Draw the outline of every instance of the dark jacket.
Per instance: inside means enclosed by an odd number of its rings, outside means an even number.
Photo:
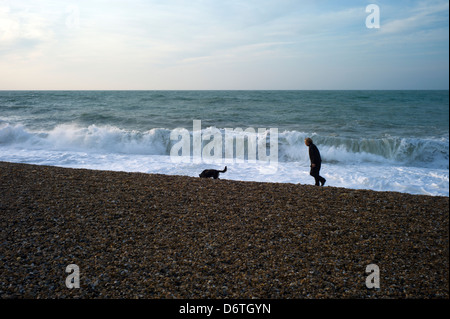
[[[321,158],[320,153],[317,147],[312,143],[309,146],[309,155],[311,163],[312,164],[320,165],[321,163]]]

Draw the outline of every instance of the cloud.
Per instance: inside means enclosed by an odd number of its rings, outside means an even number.
[[[0,43],[4,46],[9,45],[13,46],[16,41],[31,40],[38,42],[44,41],[50,38],[52,34],[52,30],[50,25],[45,18],[38,13],[29,11],[17,11],[13,10],[8,6],[0,6]]]
[[[401,18],[393,19],[388,19],[382,26],[381,33],[386,34],[398,34],[411,33],[427,29],[433,28],[446,22],[448,28],[448,17],[449,5],[448,1],[438,2],[431,1],[429,2],[422,2],[417,4],[417,6],[405,10],[407,15]]]
[[[365,4],[355,0],[342,2],[330,1],[261,0],[237,1],[134,0],[125,2],[116,0],[80,0],[0,1],[0,68],[21,82],[55,85],[64,85],[79,88],[84,85],[103,88],[138,87],[158,88],[209,87],[209,83],[216,83],[216,88],[235,87],[235,83],[245,83],[249,88],[251,83],[269,88],[275,84],[279,88],[324,83],[341,82],[343,70],[354,79],[363,77],[368,64],[372,67],[375,60],[387,70],[396,63],[416,65],[425,62],[427,55],[448,60],[448,6],[448,2],[438,1],[381,3],[381,30],[366,29]]]

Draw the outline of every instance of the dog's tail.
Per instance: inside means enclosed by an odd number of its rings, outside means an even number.
[[[224,170],[220,171],[219,172],[223,173],[227,171],[227,166],[225,166]]]

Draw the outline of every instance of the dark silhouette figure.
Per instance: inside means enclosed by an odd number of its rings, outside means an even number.
[[[319,174],[321,166],[321,158],[319,150],[313,142],[311,138],[306,138],[305,141],[305,145],[309,147],[309,155],[311,164],[310,175],[314,177],[315,179],[315,185],[318,186],[323,186],[327,180],[319,175]]]
[[[200,174],[199,175],[200,178],[211,178],[218,179],[219,175],[219,173],[223,173],[227,171],[227,167],[225,166],[224,170],[220,171],[221,170],[209,169],[205,170]]]

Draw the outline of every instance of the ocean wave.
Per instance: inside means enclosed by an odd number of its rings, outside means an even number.
[[[24,126],[19,124],[16,125],[4,124],[0,126],[0,145],[19,148],[56,150],[69,151],[82,151],[100,153],[105,152],[110,153],[129,154],[152,155],[162,155],[169,154],[170,150],[170,138],[170,131],[165,129],[154,129],[144,132],[124,130],[113,126],[103,126],[91,125],[87,127],[82,127],[75,125],[67,124],[59,125],[49,131],[29,131]]]
[[[367,163],[392,166],[401,165],[422,167],[449,168],[449,146],[448,137],[436,138],[413,138],[385,137],[377,139],[368,139],[364,138],[354,139],[335,136],[322,136],[312,133],[293,131],[278,132],[278,161],[283,162],[296,162],[304,166],[309,166],[308,152],[303,140],[310,135],[319,147],[324,163],[336,164],[355,165]],[[105,126],[91,125],[84,127],[73,124],[63,124],[47,131],[33,131],[20,124],[13,125],[6,122],[0,122],[0,146],[11,148],[16,148],[37,150],[80,151],[94,153],[134,154],[139,155],[170,155],[171,148],[179,141],[170,139],[172,130],[164,128],[156,128],[146,131],[125,130],[114,126]],[[211,132],[219,132],[224,141],[226,134],[232,134],[234,141],[239,137],[244,139],[244,153],[248,154],[249,148],[256,145],[248,142],[252,138],[257,139],[259,144],[266,144],[266,151],[270,153],[270,135],[268,130],[260,134],[251,130],[244,131],[236,130],[229,131],[210,127],[202,129],[202,136],[211,135]],[[222,141],[222,156],[226,156],[225,143]],[[202,148],[211,141],[206,137],[202,144]],[[190,147],[192,151],[192,131],[189,131],[190,137]],[[236,154],[236,141],[232,151]]]
[[[449,168],[449,142],[448,137],[436,138],[413,138],[385,137],[376,139],[358,138],[360,139],[345,138],[330,136],[321,136],[314,134],[310,134],[291,131],[280,134],[279,141],[282,151],[279,155],[281,161],[293,161],[308,162],[308,156],[304,151],[304,138],[308,136],[312,137],[315,143],[319,147],[323,161],[330,163],[342,163],[355,164],[367,162],[393,165],[397,164],[424,167]]]

